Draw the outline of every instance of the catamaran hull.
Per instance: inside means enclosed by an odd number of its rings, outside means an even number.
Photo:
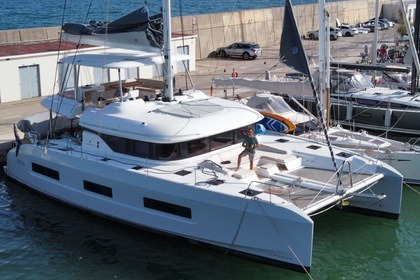
[[[182,179],[170,181],[163,179],[158,175],[144,175],[130,168],[118,168],[108,165],[105,161],[93,160],[50,150],[46,154],[42,147],[22,144],[17,157],[15,148],[8,153],[7,164],[4,169],[7,176],[26,186],[47,196],[84,210],[139,227],[146,228],[222,249],[227,253],[237,255],[278,266],[299,271],[309,270],[311,265],[313,234],[313,221],[297,207],[287,202],[281,206],[244,196],[230,196],[182,183]]]
[[[351,195],[349,199],[348,198],[349,205],[345,207],[354,212],[359,212],[370,215],[393,219],[398,219],[400,214],[402,198],[402,177],[394,176],[395,173],[391,171],[390,167],[378,166],[377,172],[384,174],[384,178],[386,178],[386,183],[377,184],[365,191],[357,194]]]
[[[377,155],[371,155],[383,162],[388,164],[400,172],[403,177],[404,182],[408,184],[413,184],[420,185],[420,172],[418,168],[420,166],[420,162],[418,152],[404,151],[399,152],[381,153]]]
[[[412,120],[418,119],[420,115],[420,110],[412,109],[398,109],[376,108],[374,103],[371,106],[352,103],[343,101],[343,102],[331,100],[331,111],[330,115],[332,120],[340,123],[341,125],[352,128],[356,127],[362,129],[380,132],[386,132],[391,134],[395,134],[407,136],[420,136],[420,123]],[[294,98],[302,104],[316,116],[316,106],[313,97],[301,95],[294,95]],[[289,100],[286,96],[285,99],[292,108],[299,110],[294,101]]]
[[[406,136],[413,136],[417,137],[420,136],[420,124],[412,120],[418,119],[420,115],[420,110],[400,109],[395,109],[377,108],[365,106],[340,104],[334,103],[332,106],[331,116],[333,120],[339,121],[343,126],[352,127],[356,127],[368,130],[372,130],[382,132],[387,132],[391,134],[403,134]]]

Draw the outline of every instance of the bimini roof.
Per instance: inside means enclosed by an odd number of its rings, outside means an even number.
[[[121,69],[138,68],[136,67],[155,65],[164,63],[164,59],[163,56],[158,54],[138,51],[131,51],[119,49],[105,49],[99,53],[81,54],[65,57],[60,60],[59,62],[77,65],[101,68]],[[172,53],[173,64],[177,61],[181,61],[190,59],[190,56],[184,54]]]

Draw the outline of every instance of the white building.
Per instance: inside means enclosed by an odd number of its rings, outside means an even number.
[[[60,79],[58,61],[62,58],[69,55],[74,55],[77,51],[85,53],[99,53],[103,51],[103,47],[83,46],[77,50],[75,43],[63,42],[60,45],[58,41],[51,41],[49,42],[39,42],[0,45],[0,103],[15,101],[30,98],[55,94],[58,90],[58,86]],[[185,61],[189,71],[195,71],[195,44],[196,36],[185,35],[183,38],[179,36],[172,38],[172,43],[171,48],[179,53],[184,53],[189,55],[189,60]],[[153,65],[130,69],[121,75],[123,79],[139,77],[144,78],[155,78],[162,75],[162,65]],[[104,73],[96,69],[91,69],[94,79],[100,79],[96,81],[87,79],[79,83],[79,85],[92,84],[106,79],[111,80],[116,74],[111,69],[109,73]],[[180,61],[175,67],[174,72],[184,72],[184,64]],[[61,47],[61,51],[57,50]]]

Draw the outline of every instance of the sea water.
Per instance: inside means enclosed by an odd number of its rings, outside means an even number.
[[[420,214],[420,187],[404,186],[402,214],[398,221],[353,214],[335,210],[313,217],[315,223],[313,261],[310,275],[257,263],[199,247],[190,244],[107,220],[53,201],[10,181],[5,181],[4,174],[0,174],[0,279],[242,279],[370,279],[418,279],[420,272]],[[31,1],[27,0],[13,1],[0,0],[0,30],[54,26],[59,26],[66,22],[87,22],[91,19],[111,21],[136,9],[145,1],[55,1],[45,0]],[[183,0],[173,2],[173,15],[182,15],[235,11],[241,9],[255,9],[282,6],[282,1],[263,0],[255,1],[223,1]],[[161,0],[147,1],[152,13],[159,12]],[[293,5],[315,2],[305,0]]]
[[[200,247],[172,238],[125,225],[84,212],[42,196],[16,183],[4,180],[4,173],[0,182],[0,279],[172,279],[311,279],[373,279],[417,279],[420,274],[420,254],[419,250],[420,222],[420,187],[404,186],[402,211],[399,220],[393,220],[367,216],[335,210],[313,217],[315,223],[312,268],[309,275],[258,263]]]
[[[106,1],[102,0],[68,1],[36,0],[22,0],[16,1],[4,0],[0,0],[0,30],[21,29],[41,27],[62,26],[65,22],[88,23],[91,19],[102,21],[112,21],[141,7],[146,2],[152,15],[160,12],[162,0],[151,0],[147,1],[129,0],[110,0]],[[173,16],[239,11],[237,10],[258,9],[284,6],[284,0],[233,1],[207,0],[172,0],[172,12]],[[315,3],[317,0],[301,0],[292,2],[294,6],[309,3]]]

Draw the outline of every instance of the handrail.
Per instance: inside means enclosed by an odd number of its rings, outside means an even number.
[[[344,191],[344,188],[342,184],[341,183],[341,179],[343,174],[344,166],[347,162],[348,166],[350,179],[350,188],[353,187],[353,181],[351,169],[351,163],[347,160],[348,159],[344,160],[342,164],[339,168],[339,174],[337,182],[336,189],[335,193],[338,194],[339,192],[338,190],[340,185],[342,188],[342,192],[340,192],[341,195]]]
[[[288,197],[288,201],[291,202],[291,190],[287,188],[289,187],[287,186],[293,185],[298,181],[295,179],[290,183],[286,184],[286,186],[281,186],[267,182],[255,181],[251,181],[248,185],[247,190],[244,195],[248,195],[250,190],[251,186],[255,185],[266,186],[268,187],[268,193],[270,198],[269,201],[272,202],[272,195],[277,195],[273,193],[273,189],[274,187],[279,188],[286,192]],[[335,192],[331,192],[331,195],[340,195],[340,196],[344,194],[345,190],[342,184],[342,180],[344,169],[344,167],[347,163],[349,172],[350,180],[350,184],[349,188],[353,188],[353,181],[351,163],[349,160],[344,160],[337,172],[338,172],[338,179],[335,188]],[[321,192],[325,188],[321,188],[317,191]],[[305,207],[306,208],[312,203],[312,201],[310,204]],[[341,191],[340,189],[341,186]]]
[[[420,138],[410,138],[407,143],[408,143],[413,146],[417,145],[417,144],[420,140]]]

